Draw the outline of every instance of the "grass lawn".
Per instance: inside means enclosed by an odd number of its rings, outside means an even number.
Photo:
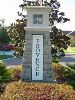
[[[0,60],[10,58],[14,57],[11,55],[0,55]]]
[[[75,47],[68,47],[66,51],[65,49],[65,53],[75,53]]]

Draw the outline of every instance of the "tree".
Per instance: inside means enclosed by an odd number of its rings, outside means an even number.
[[[67,49],[67,48],[70,44],[70,38],[67,36],[63,34],[61,29],[57,29],[56,26],[54,26],[55,23],[59,23],[63,22],[64,23],[70,20],[71,19],[65,18],[65,14],[64,12],[60,12],[59,10],[60,6],[60,4],[57,0],[38,0],[34,1],[30,0],[32,1],[28,0],[30,1],[26,0],[23,0],[23,4],[20,5],[20,6],[22,9],[23,11],[25,5],[26,6],[42,6],[40,5],[45,6],[50,6],[48,7],[52,8],[52,10],[50,14],[49,15],[49,24],[52,28],[50,33],[52,48],[52,56],[57,56],[58,51],[60,53],[59,56],[62,54],[64,54],[64,51],[62,50],[66,49]],[[13,25],[11,25],[10,30],[11,30],[10,33],[14,33],[15,38],[14,36],[12,39],[14,40],[16,37],[18,34],[18,37],[17,37],[19,40],[18,42],[16,38],[15,42],[16,46],[18,46],[18,43],[23,43],[23,47],[24,45],[24,34],[25,32],[24,27],[26,26],[26,22],[27,16],[23,15],[22,13],[18,12],[18,15],[21,16],[22,19],[20,20],[17,21],[19,22]],[[21,37],[22,34],[23,36],[23,40],[19,37]],[[18,53],[19,55],[22,54],[20,51]],[[21,20],[24,22],[22,23],[20,23]],[[16,27],[19,25],[21,27]],[[20,49],[22,50],[23,48],[21,47]],[[39,2],[41,1],[41,3]],[[23,28],[23,32],[22,30]],[[15,31],[16,29],[16,33]]]
[[[6,66],[0,59],[0,81],[5,80],[11,79],[11,75],[10,74],[6,68]]]
[[[14,55],[18,57],[22,56],[23,55],[23,51],[25,40],[25,32],[24,28],[26,25],[26,19],[22,18],[24,19],[19,20],[18,18],[16,21],[16,23],[12,24],[11,25],[9,29],[9,35],[12,41],[12,43],[14,47],[15,51]]]
[[[7,45],[8,43],[9,45],[10,39],[10,38],[8,34],[7,29],[3,27],[0,27],[0,48],[2,51],[3,46]]]

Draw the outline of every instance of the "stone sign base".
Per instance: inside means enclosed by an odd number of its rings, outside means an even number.
[[[44,82],[56,82],[54,81],[54,77],[52,65],[51,48],[50,35],[50,33],[48,32],[44,32],[42,31],[38,33],[39,32],[32,32],[28,31],[25,36],[25,49],[24,54],[23,58],[24,56],[23,66],[23,70],[21,79],[24,81],[29,81]],[[43,35],[43,80],[32,80],[32,49],[33,35]]]

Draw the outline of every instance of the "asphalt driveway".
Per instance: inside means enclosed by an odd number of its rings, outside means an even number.
[[[61,58],[60,62],[66,63],[75,64],[75,54],[66,54],[66,56]]]

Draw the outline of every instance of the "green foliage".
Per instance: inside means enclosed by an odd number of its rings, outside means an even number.
[[[56,56],[57,57],[52,57],[52,62],[54,63],[58,63],[59,62],[59,58]]]
[[[52,54],[53,58],[55,54],[56,55],[58,59],[59,56],[59,58],[63,56],[65,56],[64,48],[65,49],[67,49],[70,44],[70,38],[64,34],[63,33],[60,29],[58,29],[54,26],[51,31],[50,33],[52,48],[51,46]]]
[[[67,64],[67,67],[68,65],[71,69],[75,70],[75,64]]]
[[[11,78],[10,74],[11,73],[7,71],[9,70],[7,70],[5,65],[1,60],[0,62],[0,81],[5,80],[9,80]]]
[[[16,23],[12,24],[11,25],[8,32],[9,32],[9,35],[12,41],[12,43],[14,46],[15,51],[14,55],[19,57],[23,55],[23,51],[25,40],[25,31],[24,27],[26,26],[26,20],[24,19],[18,20],[20,19],[16,20]]]
[[[52,65],[54,66],[53,67],[55,75],[57,82],[71,84],[69,85],[73,86],[74,90],[75,88],[75,69],[74,65],[71,65],[71,67],[69,66],[63,66],[57,63],[56,63]],[[73,69],[73,67],[74,67],[74,68]]]
[[[14,57],[11,55],[0,55],[0,60],[10,58]]]
[[[71,85],[74,89],[75,91],[75,80],[73,81],[74,80],[70,80],[66,82],[68,83],[67,84]]]
[[[9,71],[8,70],[2,75],[2,79],[5,80],[11,80],[11,75]]]
[[[64,70],[65,74],[67,80],[75,80],[75,70],[72,69],[68,67],[65,68],[64,66]]]
[[[4,45],[9,44],[10,40],[10,38],[6,29],[7,28],[2,27],[1,29],[0,27],[0,50]]]

